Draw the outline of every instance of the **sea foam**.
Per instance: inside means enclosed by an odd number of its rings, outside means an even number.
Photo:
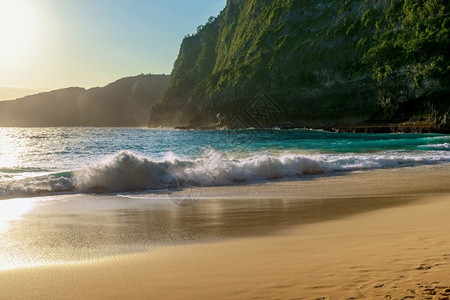
[[[398,151],[358,154],[324,154],[266,153],[261,152],[247,157],[236,157],[214,150],[208,150],[198,158],[192,159],[182,159],[169,152],[165,158],[157,160],[127,151],[123,151],[81,169],[65,172],[54,173],[18,180],[8,180],[0,181],[0,198],[13,197],[57,194],[62,193],[114,193],[153,190],[169,190],[192,186],[196,187],[229,185],[287,178],[297,178],[305,175],[326,174],[374,169],[412,166],[450,162],[450,157],[447,152],[437,151],[430,151],[419,153],[404,152]]]
[[[266,155],[260,155],[243,159],[236,159],[228,158],[216,151],[210,150],[201,157],[193,160],[183,160],[173,157],[158,161],[153,160],[128,152],[123,152],[103,162],[85,169],[74,172],[75,187],[80,191],[89,192],[119,192],[152,189],[178,188],[181,183],[197,186],[206,186],[225,185],[297,176],[305,174],[318,174],[324,172],[318,162],[306,157],[286,155],[277,157]]]

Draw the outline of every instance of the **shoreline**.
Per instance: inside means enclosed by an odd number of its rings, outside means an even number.
[[[269,130],[275,128],[283,130],[298,129],[320,130],[329,132],[344,133],[367,133],[371,134],[380,133],[406,133],[425,134],[429,133],[442,134],[450,134],[450,128],[447,128],[434,125],[422,124],[387,123],[379,124],[368,124],[350,125],[328,124],[304,123],[306,124],[284,125],[279,125],[275,124],[272,126],[263,126],[265,127],[256,126],[255,128],[262,130]],[[209,126],[175,126],[174,129],[183,130],[217,130],[250,129],[248,128],[230,128],[213,125]],[[151,129],[158,129],[156,128],[148,127]]]
[[[397,123],[348,125],[306,123],[304,124],[287,125],[283,124],[275,124],[272,126],[268,126],[249,128],[229,128],[221,126],[212,125],[202,126],[184,126],[162,127],[136,126],[0,126],[0,128],[67,128],[111,128],[134,129],[163,129],[186,130],[222,130],[249,129],[270,130],[275,128],[282,130],[302,129],[323,131],[339,133],[366,133],[370,134],[397,133],[433,134],[450,134],[450,128],[442,127],[434,125],[410,124]]]
[[[158,199],[153,195],[130,195],[126,198],[80,195],[62,199],[45,199],[14,222],[7,236],[17,238],[16,245],[26,236],[36,237],[21,245],[34,245],[36,253],[51,255],[50,248],[76,257],[75,247],[99,242],[99,251],[114,250],[108,255],[90,259],[50,263],[0,270],[0,298],[11,299],[40,298],[121,298],[125,297],[146,298],[150,297],[171,299],[186,298],[208,299],[222,297],[234,299],[249,298],[359,298],[401,297],[412,295],[418,297],[428,291],[445,294],[450,282],[450,274],[446,273],[450,265],[450,225],[447,219],[450,208],[450,164],[377,170],[302,180],[264,183],[245,186],[206,188],[193,207],[178,207],[165,198]],[[182,239],[172,244],[129,251],[135,244],[153,236],[151,232]],[[67,247],[55,248],[63,239],[76,237]],[[161,228],[174,228],[179,231],[160,232]],[[179,192],[171,196],[183,198],[186,194]],[[123,244],[131,246],[128,250],[116,247]],[[183,240],[183,237],[194,236],[197,240]],[[116,239],[107,239],[108,232]]]
[[[449,238],[450,225],[447,221],[447,213],[450,206],[450,195],[434,197],[425,197],[411,204],[372,211],[344,218],[291,228],[270,236],[235,239],[215,242],[162,247],[158,250],[110,257],[87,262],[69,263],[0,271],[0,296],[5,299],[52,298],[76,299],[85,298],[120,299],[127,297],[169,299],[210,299],[214,298],[241,299],[245,298],[322,299],[402,299],[414,297],[418,299],[446,299],[450,294],[450,279],[448,271],[450,267]]]

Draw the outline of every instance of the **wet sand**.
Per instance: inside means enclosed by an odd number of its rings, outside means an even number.
[[[432,166],[374,171],[326,177],[306,177],[301,180],[258,184],[245,186],[185,190],[168,195],[133,194],[125,197],[81,195],[50,197],[38,199],[16,199],[27,209],[0,225],[0,298],[177,298],[246,298],[381,298],[414,296],[421,300],[432,294],[450,294],[450,270],[450,169],[449,165]]]

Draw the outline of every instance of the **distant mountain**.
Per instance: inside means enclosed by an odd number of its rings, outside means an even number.
[[[152,109],[149,126],[212,127],[306,126],[311,127],[390,124],[432,127],[436,130],[450,130],[450,7],[447,0],[414,1],[410,0],[326,0],[308,1],[286,0],[228,0],[226,7],[217,18],[212,18],[194,34],[185,38],[174,66],[169,87],[162,101]]]
[[[104,87],[88,89],[73,87],[33,95],[14,100],[0,102],[0,126],[9,127],[53,127],[58,126],[127,127],[135,127],[147,126],[150,109],[161,99],[169,83],[170,75],[153,75],[149,74],[130,77],[120,79]]]

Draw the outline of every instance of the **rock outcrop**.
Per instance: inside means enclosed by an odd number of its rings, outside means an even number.
[[[170,85],[161,102],[152,109],[149,126],[209,127],[242,127],[299,126],[316,127],[394,124],[431,127],[437,131],[446,131],[450,128],[449,55],[449,7],[444,0],[419,1],[384,0],[374,1],[360,0],[346,1],[328,0],[306,1],[284,0],[228,0],[227,5],[217,18],[212,18],[193,35],[187,36],[182,43],[172,74]]]

